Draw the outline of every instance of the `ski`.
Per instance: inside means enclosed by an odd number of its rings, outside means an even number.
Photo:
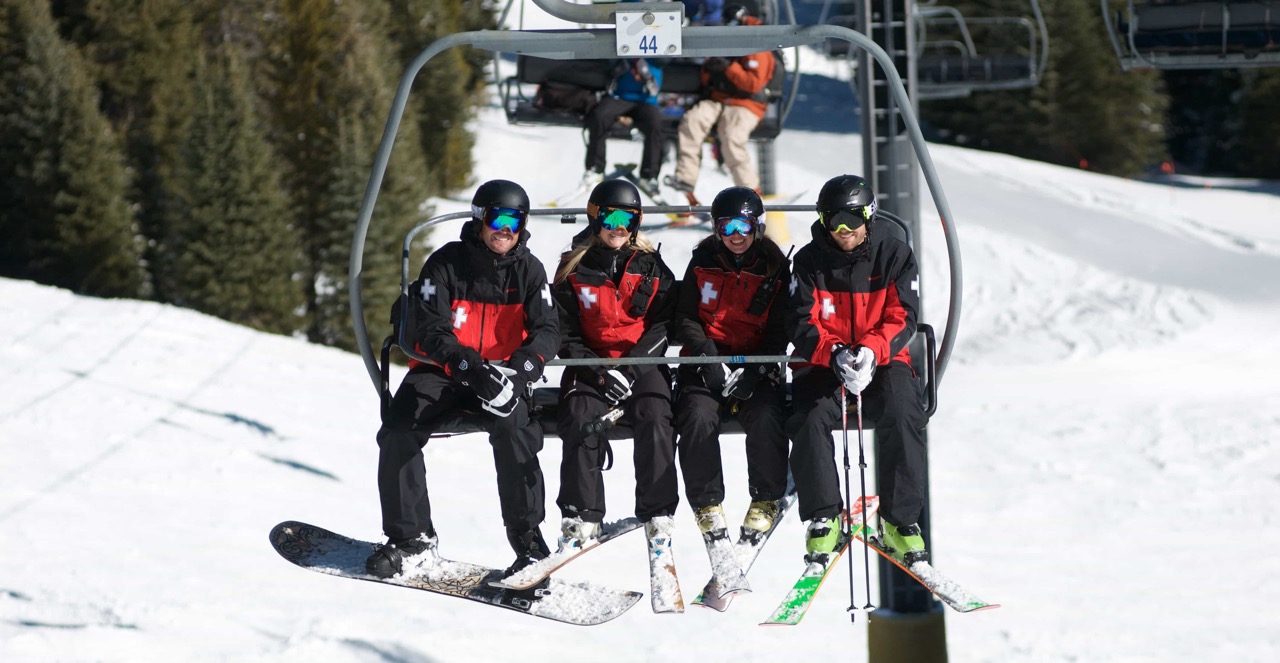
[[[667,200],[656,182],[651,186],[635,174],[636,164],[615,164],[615,167],[622,177],[632,183],[656,205],[667,207],[673,206]],[[647,224],[647,228],[656,230],[665,227],[683,226],[688,215],[677,213],[666,213],[671,222],[667,224]]]
[[[625,519],[602,524],[600,535],[580,547],[570,547],[560,550],[506,578],[491,582],[491,586],[512,589],[528,589],[535,586],[567,564],[583,554],[617,537],[640,528],[642,523],[633,516]]]
[[[684,603],[677,576],[671,540],[674,528],[674,519],[670,516],[659,516],[645,523],[651,587],[651,605],[654,613],[684,613]]]
[[[526,590],[517,590],[491,587],[488,582],[498,577],[503,571],[474,564],[444,559],[435,559],[390,578],[379,578],[365,573],[365,560],[375,547],[374,543],[350,538],[319,527],[296,521],[286,521],[274,526],[269,536],[273,548],[286,560],[302,568],[329,575],[410,588],[487,604],[542,618],[575,625],[595,625],[605,623],[623,614],[644,596],[639,592],[619,591],[587,583],[567,583],[552,578],[545,586]]]
[[[809,566],[799,578],[772,614],[762,625],[797,625],[806,613],[821,586],[847,549],[851,539],[842,532],[841,538],[836,547],[835,551],[827,556],[826,564]],[[865,523],[879,508],[879,498],[875,496],[867,496],[864,503],[861,498],[856,502],[848,518],[850,528],[855,535],[867,536],[871,530]]]
[[[766,543],[779,524],[796,502],[797,496],[793,488],[780,501],[778,513],[774,520],[773,527],[766,532],[760,533],[757,538],[740,537],[734,546],[734,551],[740,568],[744,574],[748,573]],[[727,610],[734,597],[733,593],[724,594],[714,574],[695,599],[694,604],[723,612]]]
[[[986,602],[973,594],[935,569],[927,562],[917,562],[908,566],[893,557],[892,552],[883,546],[878,537],[870,536],[865,539],[857,537],[872,549],[901,569],[909,576],[931,591],[939,600],[956,611],[963,613],[999,608],[1000,604]]]

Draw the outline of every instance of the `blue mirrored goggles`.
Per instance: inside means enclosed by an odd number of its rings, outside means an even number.
[[[633,233],[638,229],[642,217],[641,212],[632,209],[603,207],[599,209],[598,217],[603,228],[610,230],[625,229]]]
[[[759,221],[756,217],[748,215],[740,215],[738,216],[717,218],[716,223],[717,227],[721,235],[727,237],[737,234],[748,236],[752,235],[755,231]]]
[[[825,228],[831,232],[847,231],[851,232],[863,226],[874,213],[874,209],[869,206],[864,207],[841,209],[829,214],[821,214],[820,218]]]
[[[511,208],[494,207],[485,209],[482,220],[494,231],[508,230],[513,233],[519,233],[527,221],[528,213],[521,210]]]

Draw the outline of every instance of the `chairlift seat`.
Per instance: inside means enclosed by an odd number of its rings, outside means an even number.
[[[582,127],[584,116],[576,112],[546,109],[536,106],[533,99],[522,92],[522,85],[539,85],[550,82],[574,85],[598,93],[604,92],[611,82],[614,60],[558,60],[518,55],[516,75],[505,80],[501,86],[505,112],[511,124],[567,126]],[[674,60],[663,65],[663,81],[661,89],[664,125],[669,136],[675,136],[686,104],[694,103],[701,91],[700,65],[694,62]],[[751,141],[771,141],[780,134],[781,123],[776,101],[781,95],[781,75],[771,81],[770,96],[775,100],[767,105],[766,114],[751,135]],[[610,130],[610,138],[627,139],[632,137],[631,126],[616,122]]]

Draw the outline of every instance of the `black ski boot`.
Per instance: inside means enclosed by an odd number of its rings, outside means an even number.
[[[503,573],[503,578],[509,577],[530,565],[549,556],[550,550],[537,526],[528,529],[521,527],[507,527],[508,540],[516,554],[516,559]]]
[[[366,560],[366,573],[379,578],[389,578],[402,572],[405,560],[411,560],[415,566],[430,558],[438,557],[436,552],[438,541],[434,532],[428,532],[406,539],[390,539],[384,544],[377,546],[374,552]]]

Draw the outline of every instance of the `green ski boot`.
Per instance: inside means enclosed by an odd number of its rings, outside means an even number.
[[[805,560],[807,564],[813,564],[826,565],[831,555],[835,552],[840,539],[840,528],[837,518],[821,518],[810,521],[806,535],[806,551]]]
[[[908,566],[918,562],[928,562],[929,557],[918,525],[913,523],[900,528],[881,518],[881,540],[885,547],[889,549],[895,559]]]

